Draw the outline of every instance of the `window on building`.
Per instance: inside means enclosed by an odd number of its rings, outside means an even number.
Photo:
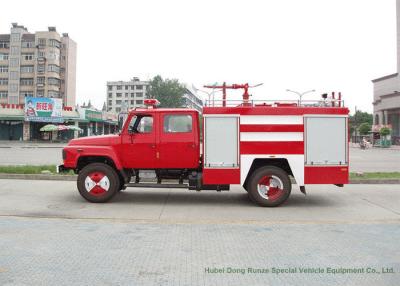
[[[112,93],[108,93],[108,98],[112,98]]]
[[[30,86],[34,84],[34,79],[32,78],[21,78],[20,81],[20,85],[23,86]]]
[[[37,68],[37,72],[40,73],[44,73],[45,71],[45,65],[38,65]]]
[[[139,92],[137,92],[136,95],[136,97],[143,97],[143,93]]]
[[[41,58],[45,58],[45,52],[43,51],[39,51],[38,53],[38,57]]]
[[[121,100],[116,100],[116,104],[120,105],[121,104]]]
[[[118,106],[115,110],[117,111],[115,112],[120,112],[121,110],[120,106],[119,108]]]
[[[36,96],[39,97],[44,97],[44,90],[37,90],[36,92]]]
[[[48,67],[48,72],[54,72],[59,73],[60,69],[59,66],[53,64],[49,64]]]
[[[136,90],[142,90],[143,88],[143,86],[141,85],[136,85]]]
[[[58,86],[60,85],[60,80],[56,78],[52,77],[49,77],[47,81],[49,85],[53,85]]]
[[[192,130],[192,116],[190,115],[167,115],[165,116],[164,117],[164,129],[163,127],[164,132],[169,133],[174,133],[191,132]]]
[[[22,47],[25,48],[30,48],[34,47],[34,42],[28,41],[23,41],[21,44]]]
[[[112,104],[112,100],[109,100],[108,103],[109,106],[113,105]]]
[[[0,85],[8,85],[8,79],[6,78],[0,78]]]
[[[8,60],[9,56],[8,53],[0,53],[0,60]]]
[[[51,60],[55,60],[58,61],[59,59],[59,52],[53,51],[49,51],[48,54],[47,58]]]
[[[125,90],[128,90],[129,88],[130,87],[126,85],[125,88]]]
[[[7,48],[8,50],[9,46],[9,42],[7,41],[0,41],[0,48]]]
[[[18,92],[18,84],[10,84],[9,87],[9,91],[12,92]]]
[[[37,77],[37,84],[45,84],[45,77]]]
[[[33,65],[29,65],[27,66],[21,66],[21,73],[30,73],[34,72],[34,67]]]
[[[11,42],[16,42],[20,41],[20,34],[18,33],[11,33],[10,38]]]
[[[46,39],[44,38],[39,38],[38,41],[38,45],[41,46],[45,46],[46,44]]]
[[[34,95],[35,94],[31,91],[22,91],[24,92],[20,92],[20,96],[23,97],[33,97]]]
[[[122,97],[122,93],[116,93],[116,97]]]
[[[136,100],[136,104],[143,104],[143,100]]]
[[[33,60],[34,58],[34,54],[32,53],[26,53],[22,54],[22,57],[23,59],[28,61],[29,60]]]
[[[55,47],[60,48],[60,44],[61,44],[58,40],[54,39],[49,39],[49,46],[51,47]]]
[[[109,85],[108,87],[108,91],[112,91],[113,87],[114,86]]]
[[[8,72],[8,66],[0,66],[0,73],[4,73]]]
[[[52,98],[56,98],[60,97],[60,93],[57,91],[48,91],[48,97]]]
[[[125,97],[128,97],[129,93],[125,93]]]
[[[17,58],[11,58],[9,64],[10,67],[18,67],[19,65],[19,59]]]
[[[3,99],[8,97],[8,92],[6,91],[0,91],[0,99]]]
[[[135,103],[135,101],[133,100],[130,101],[131,106],[133,106]]]
[[[11,71],[9,74],[9,79],[12,80],[18,80],[19,78],[19,72],[15,71]]]
[[[117,88],[117,90],[122,90],[122,86],[118,85]]]
[[[11,55],[19,55],[20,53],[20,48],[16,46],[12,46],[10,50]]]

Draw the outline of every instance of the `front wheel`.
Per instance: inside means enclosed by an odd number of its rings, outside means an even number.
[[[101,203],[105,202],[109,200],[118,192],[120,185],[120,181],[118,176],[116,172],[113,168],[106,164],[102,163],[91,163],[83,168],[79,173],[77,182],[77,186],[80,194],[87,200],[94,203]]]
[[[291,182],[289,177],[287,173],[283,170],[279,168],[272,166],[268,166],[257,169],[251,176],[247,187],[250,198],[256,203],[261,206],[266,207],[274,207],[279,205],[286,201],[290,194],[291,190]]]

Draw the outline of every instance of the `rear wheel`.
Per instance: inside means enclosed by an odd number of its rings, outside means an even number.
[[[109,200],[118,192],[120,185],[120,181],[118,176],[116,172],[113,168],[106,164],[102,163],[93,163],[84,167],[79,173],[77,182],[77,186],[80,193],[85,199],[91,202],[96,203],[101,203],[105,202]]]
[[[274,207],[279,205],[286,201],[290,194],[291,190],[291,182],[289,177],[287,173],[283,170],[279,168],[272,166],[268,166],[257,169],[250,178],[247,188],[250,198],[256,203],[261,206],[266,207]]]

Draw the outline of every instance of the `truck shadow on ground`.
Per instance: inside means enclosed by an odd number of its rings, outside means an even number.
[[[251,201],[248,195],[244,190],[243,193],[234,192],[236,193],[223,192],[219,193],[203,192],[198,193],[182,192],[172,192],[168,193],[164,192],[157,192],[135,191],[127,190],[116,195],[109,203],[125,205],[127,204],[154,205],[164,204],[177,206],[192,205],[200,206],[203,205],[215,205],[238,206],[259,207]],[[337,198],[332,198],[324,194],[316,194],[304,196],[302,193],[292,193],[289,199],[281,206],[288,207],[323,207],[343,205]]]

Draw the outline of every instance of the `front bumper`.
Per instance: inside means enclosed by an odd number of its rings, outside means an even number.
[[[56,172],[59,173],[68,172],[69,168],[67,168],[63,165],[57,165],[56,168]]]

